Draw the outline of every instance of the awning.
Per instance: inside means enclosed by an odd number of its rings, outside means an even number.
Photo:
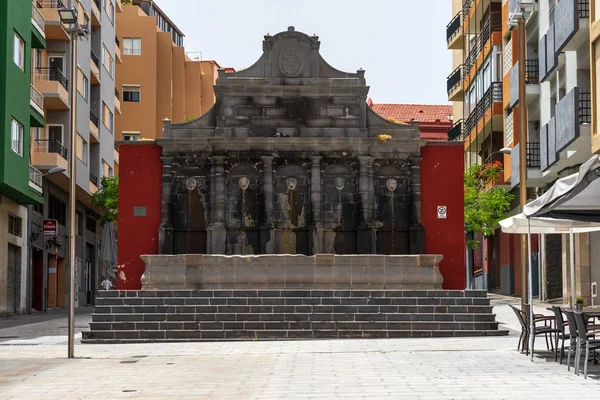
[[[554,234],[577,233],[584,233],[596,231],[600,231],[600,222],[579,221],[558,219],[541,217],[529,219],[522,213],[517,215],[507,218],[499,222],[502,232],[512,234],[525,234],[529,233],[536,234]],[[530,224],[530,231],[528,225],[528,220]]]

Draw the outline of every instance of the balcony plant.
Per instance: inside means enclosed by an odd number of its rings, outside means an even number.
[[[481,232],[484,237],[493,235],[498,226],[498,222],[505,217],[506,213],[510,210],[510,202],[515,198],[503,188],[492,185],[500,176],[503,171],[502,163],[498,161],[494,161],[483,165],[476,164],[468,168],[464,174],[464,206],[465,234],[476,233]],[[479,247],[481,243],[477,240],[467,240],[467,246],[473,249]]]
[[[583,310],[584,300],[582,297],[577,297],[576,300],[576,308],[578,311],[582,311]]]

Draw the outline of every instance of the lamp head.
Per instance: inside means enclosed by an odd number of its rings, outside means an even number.
[[[78,19],[78,13],[76,9],[74,8],[60,8],[58,11],[60,19],[63,24],[73,24],[77,23]]]

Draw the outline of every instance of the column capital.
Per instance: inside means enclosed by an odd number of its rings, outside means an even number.
[[[224,161],[228,158],[225,156],[213,156],[209,158],[209,160],[212,164],[219,165],[223,165],[224,163]]]
[[[361,165],[367,165],[374,162],[375,158],[371,156],[359,156],[357,157]]]
[[[261,156],[261,161],[262,159],[263,163],[268,162],[273,162],[273,161],[275,157],[270,155],[265,155]]]
[[[319,164],[322,159],[322,157],[317,155],[315,156],[311,156],[310,158],[312,163],[315,164]]]
[[[171,166],[169,165],[173,163],[173,157],[167,156],[161,156],[160,159],[163,165]]]

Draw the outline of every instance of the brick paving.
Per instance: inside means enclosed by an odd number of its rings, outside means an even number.
[[[596,398],[600,392],[600,366],[590,364],[590,375],[587,380],[566,371],[566,366],[554,362],[553,357],[543,353],[532,362],[516,351],[517,337],[515,331],[504,337],[294,341],[177,343],[107,345],[76,345],[76,360],[66,360],[66,318],[3,328],[0,321],[0,399],[105,399],[109,398],[180,399],[310,399],[354,399],[449,398],[458,399],[505,398],[509,399],[528,398]],[[503,325],[509,328],[516,327],[507,305],[498,302],[494,309]],[[83,326],[89,322],[89,315],[79,315],[75,326]]]

